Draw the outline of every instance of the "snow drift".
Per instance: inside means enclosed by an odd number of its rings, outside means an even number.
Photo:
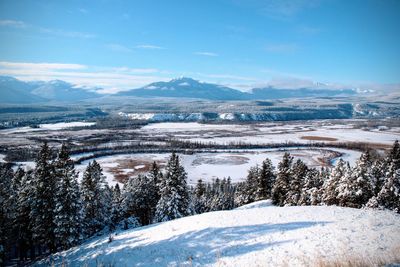
[[[152,225],[114,234],[111,243],[108,236],[103,236],[90,240],[82,245],[54,255],[50,258],[36,264],[38,266],[44,266],[50,262],[56,265],[63,263],[69,266],[99,266],[99,264],[115,266],[307,266],[329,262],[356,259],[373,262],[377,259],[387,262],[393,262],[400,251],[400,215],[389,211],[370,210],[323,206],[278,207],[272,206],[270,201],[261,201],[233,210],[212,212]]]

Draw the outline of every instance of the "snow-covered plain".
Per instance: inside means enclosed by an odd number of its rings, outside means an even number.
[[[219,144],[228,144],[232,142],[255,143],[259,144],[292,142],[303,143],[320,141],[341,142],[370,142],[368,143],[391,145],[396,140],[400,140],[400,127],[395,127],[382,131],[379,127],[364,129],[358,128],[350,122],[347,124],[336,124],[331,121],[312,121],[314,122],[288,123],[276,123],[244,124],[211,124],[189,123],[156,123],[144,126],[139,130],[150,133],[154,136],[166,136],[166,135],[180,139],[203,142],[207,143],[211,142]]]
[[[400,236],[400,215],[389,211],[365,210],[328,206],[274,207],[267,201],[261,201],[235,210],[211,212],[130,230],[113,235],[113,241],[109,242],[108,235],[95,238],[82,245],[54,255],[50,258],[37,263],[36,266],[48,266],[49,262],[57,266],[62,264],[70,266],[247,266],[325,266],[321,263],[356,261],[362,260],[363,264],[354,266],[374,266],[373,262],[380,260],[391,263],[399,260]]]
[[[188,174],[188,184],[192,185],[196,184],[198,179],[209,182],[213,179],[230,177],[234,183],[244,180],[250,167],[260,164],[268,157],[272,162],[276,168],[281,160],[285,152],[289,152],[293,155],[295,159],[302,159],[308,166],[319,167],[322,165],[321,159],[332,156],[332,152],[338,152],[342,154],[341,158],[349,162],[352,166],[359,157],[361,153],[357,151],[334,148],[315,149],[305,148],[287,148],[283,149],[260,149],[249,151],[243,151],[211,153],[196,153],[191,155],[179,154],[181,162]],[[163,153],[165,154],[131,154],[108,156],[97,158],[96,160],[102,167],[108,183],[112,185],[116,184],[115,174],[120,173],[129,177],[138,175],[140,173],[146,171],[145,166],[149,166],[154,161],[158,162],[160,165],[164,165],[171,154]],[[81,176],[87,165],[91,161],[85,161],[76,166]],[[337,158],[336,156],[331,162],[335,163]]]
[[[8,129],[6,129],[0,130],[0,134],[5,134],[24,133],[28,132],[45,131],[55,131],[70,128],[91,126],[97,124],[94,122],[60,122],[62,123],[44,124],[39,124],[39,128],[23,127],[19,127]]]

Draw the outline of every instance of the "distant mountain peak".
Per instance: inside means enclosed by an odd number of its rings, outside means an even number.
[[[19,81],[15,78],[10,76],[0,76],[0,82],[12,82]]]
[[[99,95],[91,90],[89,90],[61,80],[43,81],[34,81],[28,82],[19,80],[13,77],[5,76],[0,76],[0,103],[34,103],[50,101],[79,101],[81,100],[99,97]]]

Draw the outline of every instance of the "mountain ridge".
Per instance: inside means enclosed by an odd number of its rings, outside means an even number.
[[[37,81],[25,82],[10,76],[0,76],[0,103],[24,104],[28,104],[52,101],[58,101],[62,102],[69,101],[76,101],[98,97],[100,97],[100,95],[94,92],[80,88],[73,84],[61,80],[41,81]]]
[[[248,92],[244,92],[230,87],[213,83],[203,82],[187,77],[181,77],[166,82],[164,81],[154,82],[139,88],[107,95],[117,97],[124,97],[129,96],[147,98],[161,97],[176,98],[189,98],[211,100],[258,100],[273,99],[296,98],[319,97],[352,96],[358,93],[355,89],[324,89],[310,88],[288,89],[280,89],[269,86],[269,87],[254,88]],[[61,80],[25,82],[9,76],[0,76],[0,103],[36,103],[50,101],[56,101],[67,102],[85,100],[99,98],[106,95],[97,93],[94,89],[90,90],[84,89],[76,85]]]

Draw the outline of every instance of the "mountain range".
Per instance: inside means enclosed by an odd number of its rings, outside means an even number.
[[[149,98],[154,97],[189,98],[212,100],[249,100],[272,99],[314,97],[323,97],[348,96],[357,94],[357,91],[352,89],[312,89],[308,88],[292,89],[280,89],[271,87],[259,88],[255,88],[248,92],[244,92],[224,86],[212,83],[200,82],[191,78],[181,78],[171,80],[167,82],[155,82],[140,88],[122,92],[112,95],[115,97],[124,97],[128,96]],[[69,102],[97,98],[104,96],[95,92],[95,89],[85,89],[64,81],[56,80],[46,82],[42,81],[28,82],[22,81],[12,77],[6,76],[0,76],[0,103],[36,103],[52,101],[58,101]]]
[[[72,84],[59,80],[55,80],[46,82],[42,81],[27,82],[19,80],[15,78],[7,76],[0,76],[0,103],[13,103],[11,104],[19,103],[24,104],[45,102],[52,101],[64,101],[69,102],[99,97],[99,94],[78,87]]]

